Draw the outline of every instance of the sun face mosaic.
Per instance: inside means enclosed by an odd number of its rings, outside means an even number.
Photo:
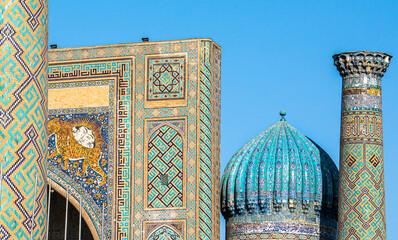
[[[108,153],[108,145],[109,113],[106,112],[102,113],[68,114],[62,115],[50,115],[48,125],[49,133],[48,150],[49,148],[48,159],[49,163],[60,169],[67,175],[83,186],[87,193],[89,193],[97,205],[101,207],[107,200],[107,194]]]
[[[49,63],[49,109],[50,117],[48,122],[49,132],[51,133],[49,141],[51,147],[49,156],[48,173],[50,178],[60,186],[59,191],[67,192],[76,199],[82,199],[82,207],[88,216],[90,226],[92,226],[93,236],[99,236],[103,234],[105,238],[112,239],[112,223],[113,205],[123,206],[126,202],[130,203],[129,195],[130,189],[124,178],[114,178],[114,171],[130,171],[130,143],[129,128],[131,119],[129,102],[130,98],[131,58],[113,58],[89,61],[78,61],[63,63]],[[125,196],[115,203],[114,191],[115,187],[119,189],[116,193]],[[116,224],[126,225],[123,221],[130,222],[127,217]],[[128,215],[122,206],[118,211],[122,211],[124,215]],[[113,164],[117,158],[118,166]],[[117,126],[118,132],[114,132]],[[115,181],[121,183],[115,185]],[[125,227],[123,231],[129,231]]]

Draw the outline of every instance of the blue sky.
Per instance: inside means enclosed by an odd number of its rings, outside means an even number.
[[[57,43],[59,47],[72,47],[137,42],[143,37],[148,37],[153,41],[203,37],[209,37],[222,46],[222,114],[221,169],[222,173],[231,156],[247,141],[279,120],[279,111],[283,108],[287,113],[287,121],[322,146],[338,165],[339,153],[341,87],[341,78],[333,64],[332,55],[344,51],[368,50],[385,52],[395,56],[383,80],[384,145],[388,239],[398,239],[398,212],[398,184],[396,184],[398,167],[397,127],[398,107],[398,1],[339,1],[232,1],[181,1],[81,0],[50,0],[49,37],[49,44]],[[224,224],[221,229],[224,240]]]

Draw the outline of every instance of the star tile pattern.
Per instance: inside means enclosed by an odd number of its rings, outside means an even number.
[[[159,55],[149,55],[146,59],[146,66],[147,70],[146,75],[146,98],[145,107],[152,107],[183,106],[187,104],[186,97],[187,88],[186,85],[186,73],[187,75],[186,66],[187,63],[186,58],[186,54],[178,54],[174,57],[170,56],[166,57],[161,54]]]

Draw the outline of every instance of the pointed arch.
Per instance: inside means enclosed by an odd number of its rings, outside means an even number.
[[[85,208],[84,203],[81,208],[82,212],[82,219],[84,220],[88,227],[94,239],[100,239],[100,237],[99,233],[96,228],[92,219],[92,216],[89,215]],[[66,200],[67,194],[67,192],[63,186],[62,186],[53,179],[52,179],[48,176],[47,179],[47,183],[51,179],[52,181],[51,188],[54,190]],[[80,204],[78,199],[73,194],[69,194],[69,203],[78,211],[77,209],[80,209]]]
[[[166,121],[165,122],[152,129],[146,137],[145,146],[145,188],[144,192],[145,196],[145,209],[149,210],[162,209],[166,208],[170,209],[185,208],[184,193],[185,182],[184,177],[185,168],[184,163],[185,154],[184,149],[185,141],[185,137],[181,130]]]
[[[163,225],[151,233],[151,234],[148,238],[148,240],[180,240],[182,239],[180,235],[174,230],[168,226],[164,225]]]

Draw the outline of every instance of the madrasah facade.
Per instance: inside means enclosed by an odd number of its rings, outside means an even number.
[[[157,42],[145,41],[138,43],[76,48],[48,49],[48,1],[11,1],[2,12],[0,49],[2,61],[0,95],[1,157],[0,174],[0,239],[220,239],[220,210],[226,220],[226,239],[386,239],[382,119],[381,80],[393,56],[375,52],[347,52],[333,56],[335,64],[343,79],[342,97],[340,173],[333,161],[322,148],[288,123],[288,116],[281,110],[280,121],[252,139],[232,157],[220,180],[221,47],[210,39],[203,38]]]

